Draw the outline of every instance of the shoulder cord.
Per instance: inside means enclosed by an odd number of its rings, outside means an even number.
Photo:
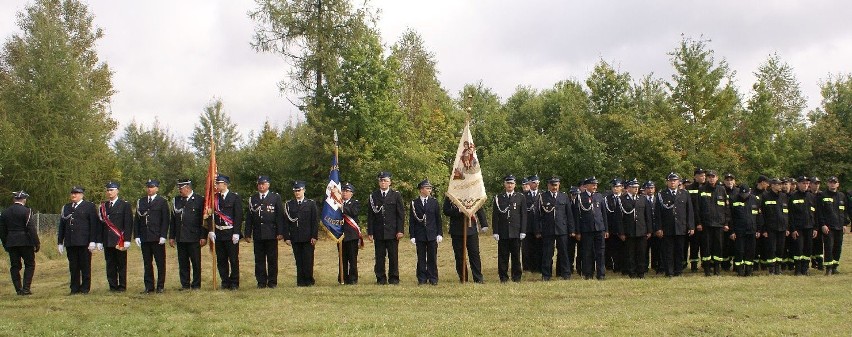
[[[384,209],[384,205],[377,207],[374,204],[373,196],[374,195],[370,194],[369,202],[372,209],[373,213],[377,214],[379,213],[383,213]]]
[[[284,210],[286,216],[290,222],[294,222],[298,224],[299,217],[293,218],[291,217],[289,213],[289,201],[287,205],[285,205]]]
[[[590,203],[588,207],[585,207],[583,204],[582,197],[582,193],[577,196],[578,201],[578,205],[581,210],[585,212],[588,212],[592,210],[594,203],[594,202],[590,200]],[[590,195],[589,198],[592,199],[590,198],[594,195]]]
[[[426,223],[426,216],[425,209],[422,218],[417,216],[417,214],[415,208],[415,203],[413,199],[411,202],[411,208],[412,214],[417,220],[425,225]]]

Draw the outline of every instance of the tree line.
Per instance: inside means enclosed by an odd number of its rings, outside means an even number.
[[[247,48],[280,55],[292,63],[291,73],[279,83],[280,91],[295,96],[305,119],[283,125],[265,124],[262,129],[242,136],[229,117],[225,102],[215,97],[197,112],[199,117],[190,139],[179,139],[158,121],[133,122],[119,131],[110,109],[113,70],[97,56],[94,45],[103,35],[86,5],[76,0],[36,0],[16,17],[21,32],[7,37],[0,60],[0,194],[23,189],[33,195],[29,205],[40,212],[56,212],[66,200],[71,185],[86,186],[89,199],[99,200],[104,182],[112,180],[122,184],[122,196],[131,200],[143,194],[143,182],[152,177],[169,186],[182,176],[201,182],[205,174],[210,136],[216,141],[220,172],[231,177],[233,190],[246,196],[254,190],[257,175],[267,175],[273,178],[273,188],[288,197],[292,180],[307,180],[307,196],[319,198],[324,191],[333,149],[332,133],[338,130],[341,179],[356,185],[356,198],[375,188],[377,171],[392,171],[395,188],[414,198],[417,181],[431,179],[439,195],[445,188],[463,123],[469,117],[488,193],[500,192],[504,174],[549,176],[558,175],[570,184],[591,175],[607,180],[616,177],[662,180],[670,171],[687,173],[697,166],[736,174],[741,181],[751,181],[760,176],[837,175],[843,183],[850,183],[852,114],[852,75],[841,70],[820,82],[822,98],[818,108],[809,111],[792,67],[779,55],[767,50],[767,58],[754,72],[756,80],[746,91],[734,85],[735,73],[713,50],[709,38],[684,37],[666,54],[674,72],[670,78],[630,74],[601,59],[584,80],[569,78],[542,89],[519,85],[509,97],[500,97],[484,83],[473,82],[452,94],[438,81],[437,58],[417,31],[409,30],[386,49],[376,27],[377,10],[345,0],[258,0],[250,16],[258,26]],[[176,188],[162,188],[163,195],[176,195]]]

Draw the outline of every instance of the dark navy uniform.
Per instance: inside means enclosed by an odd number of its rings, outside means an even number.
[[[385,190],[377,189],[369,195],[369,204],[370,208],[367,213],[368,223],[367,231],[374,241],[375,253],[375,265],[374,270],[378,284],[399,284],[398,237],[404,233],[404,225],[405,213],[404,204],[401,194],[397,191],[389,188]],[[387,172],[379,172],[378,179],[390,179],[391,174]],[[385,262],[386,258],[388,262],[386,273]]]
[[[563,279],[569,279],[572,273],[574,258],[573,253],[575,249],[575,242],[573,238],[576,232],[575,223],[571,202],[567,194],[557,191],[546,191],[541,193],[538,202],[539,208],[538,212],[539,217],[538,224],[534,231],[537,237],[541,238],[541,243],[542,252],[540,270],[543,280],[549,280],[553,272],[553,256],[555,247],[557,256],[557,275]],[[547,182],[551,184],[561,182],[556,178],[552,178]]]
[[[416,247],[417,255],[416,276],[419,284],[429,283],[435,286],[438,281],[437,258],[437,248],[438,244],[443,238],[443,228],[440,205],[435,197],[429,196],[425,197],[419,196],[412,200],[410,205],[409,228],[409,233]],[[422,189],[427,187],[431,188],[431,184],[427,179],[418,184],[418,188]]]
[[[255,274],[258,288],[277,288],[278,262],[278,239],[282,238],[285,230],[283,204],[282,197],[277,193],[268,191],[262,195],[256,191],[249,199],[249,211],[246,218],[245,237],[253,240],[255,267]],[[256,183],[260,184],[269,182],[269,178],[261,175]]]
[[[841,250],[843,242],[843,226],[849,223],[850,215],[850,210],[847,204],[848,200],[844,192],[827,190],[822,193],[818,213],[818,221],[824,236],[824,266],[827,276],[836,273],[840,260]],[[831,183],[837,181],[837,177],[830,177],[827,181]]]
[[[720,265],[723,260],[723,252],[725,231],[729,229],[728,225],[730,217],[730,213],[727,194],[723,185],[719,183],[712,185],[708,182],[699,187],[698,204],[696,208],[697,220],[696,230],[701,225],[700,243],[701,242],[701,263],[704,270],[705,276],[718,275],[720,270]],[[715,172],[711,171],[707,174],[715,177]]]
[[[797,189],[789,195],[789,214],[790,228],[793,246],[792,249],[792,257],[794,264],[794,275],[807,275],[810,263],[813,246],[813,242],[816,206],[813,194],[808,190],[802,191]],[[802,176],[797,179],[797,182],[810,181],[810,178]]]
[[[695,231],[694,235],[690,236],[686,238],[685,252],[684,253],[687,258],[684,263],[689,262],[692,272],[697,272],[698,264],[702,259],[704,257],[710,257],[709,252],[703,250],[702,243],[703,242],[704,230],[700,231]],[[693,214],[697,214],[695,217],[696,223],[700,222],[700,212],[699,208],[701,196],[700,195],[702,187],[706,183],[699,183],[697,180],[684,187],[689,194],[693,208]],[[702,174],[706,174],[705,170],[701,168],[696,168],[694,172],[694,177]]]
[[[95,243],[100,236],[101,227],[98,219],[96,206],[91,202],[83,200],[75,204],[70,202],[64,205],[61,211],[61,216],[58,227],[58,243],[62,249],[66,250],[69,263],[69,268],[71,279],[69,284],[72,294],[82,293],[86,294],[90,291],[91,281],[91,251],[95,249]],[[71,192],[83,194],[83,188],[73,187]]]
[[[35,222],[31,220],[32,211],[24,205],[28,195],[22,191],[13,193],[14,203],[0,214],[0,239],[4,249],[8,252],[10,260],[10,272],[13,285],[18,295],[31,295],[31,285],[36,265],[35,260],[35,253],[40,250],[40,242]],[[22,280],[20,272],[23,266],[24,270],[23,278]]]
[[[343,231],[344,237],[342,245],[342,269],[343,273],[342,277],[344,284],[349,284],[353,285],[358,283],[359,274],[358,271],[358,256],[359,250],[363,245],[363,240],[361,231],[359,224],[360,203],[357,199],[353,199],[343,200],[342,213],[344,217]],[[350,191],[354,194],[354,186],[346,182],[341,189],[344,191]]]
[[[520,245],[521,239],[526,237],[527,228],[527,207],[526,198],[522,193],[518,193],[514,192],[505,192],[495,195],[492,211],[492,230],[498,242],[498,275],[501,282],[506,282],[510,279],[509,270],[509,261],[511,258],[511,281],[520,282],[523,273],[520,258]],[[515,182],[514,176],[504,177],[504,183]]]
[[[190,191],[190,195],[186,197],[179,195],[174,198],[172,221],[168,239],[176,241],[180,284],[182,289],[199,289],[201,285],[201,242],[207,239],[207,230],[203,225],[203,216],[205,201],[204,197]],[[191,188],[191,181],[184,179],[177,183],[179,187]]]
[[[734,235],[735,250],[734,266],[739,276],[751,276],[755,265],[754,261],[755,253],[756,233],[760,233],[763,228],[763,219],[760,207],[759,200],[755,195],[751,194],[748,186],[744,185],[739,188],[739,193],[733,195],[730,205],[731,223],[731,231]]]
[[[166,272],[165,257],[165,244],[171,219],[170,208],[166,199],[159,195],[141,197],[137,202],[135,232],[137,243],[141,243],[142,256],[143,258],[145,293],[154,291],[155,284],[153,267],[152,263],[156,263],[157,268],[156,291],[161,293],[164,289]],[[155,180],[150,180],[145,184],[149,187],[159,186],[159,182]]]
[[[288,241],[292,246],[295,262],[297,281],[297,286],[311,286],[315,284],[315,280],[313,275],[314,255],[314,244],[318,237],[318,225],[320,220],[319,213],[316,203],[310,199],[305,198],[301,200],[291,199],[284,205],[285,217],[285,223],[284,240]],[[304,182],[298,181],[294,184],[294,191],[305,187]]]
[[[237,193],[227,190],[223,193],[218,191],[215,195],[214,223],[215,227],[215,248],[217,259],[217,267],[221,282],[221,289],[238,290],[240,282],[239,259],[239,240],[242,232],[243,212],[241,199]],[[216,181],[218,183],[230,184],[229,177],[222,175],[218,175]]]
[[[662,234],[661,249],[661,257],[666,276],[681,276],[684,267],[683,251],[687,236],[694,234],[695,223],[694,210],[688,191],[678,189],[672,190],[667,187],[657,194],[656,212],[657,220],[654,228],[658,235]],[[667,180],[680,179],[676,174],[670,174]]]
[[[483,283],[484,279],[481,268],[481,260],[479,246],[479,239],[476,221],[481,229],[485,231],[488,225],[484,207],[477,210],[475,218],[471,220],[471,226],[465,228],[465,215],[449,198],[445,198],[442,210],[443,214],[449,218],[449,232],[452,239],[452,243],[455,259],[455,264],[457,273],[461,282],[467,282],[471,274],[475,283]],[[466,235],[467,251],[467,256],[469,263],[469,271],[463,270],[464,266],[464,235]]]
[[[766,240],[764,245],[766,261],[769,268],[770,274],[780,274],[780,265],[782,261],[781,255],[783,254],[786,241],[786,237],[789,233],[789,227],[788,214],[789,212],[787,195],[782,192],[776,192],[769,189],[761,198],[761,212],[764,218],[763,235]],[[781,184],[778,179],[771,180],[772,185]]]
[[[651,234],[652,226],[652,219],[647,200],[644,196],[623,193],[620,198],[620,206],[618,211],[622,213],[620,230],[617,231],[617,235],[625,238],[625,268],[630,278],[643,278],[648,269],[647,241]],[[638,186],[638,181],[634,180],[628,182],[629,186],[634,184]]]
[[[110,291],[123,292],[127,287],[127,249],[130,245],[133,231],[133,215],[130,203],[116,196],[116,200],[105,201],[100,204],[98,216],[100,220],[102,237],[97,241],[103,244],[107,278]],[[119,189],[119,183],[110,182],[106,184],[106,189]]]
[[[627,275],[627,269],[623,268],[624,262],[624,246],[625,242],[621,240],[618,234],[622,231],[623,214],[621,210],[621,197],[623,193],[617,195],[613,192],[606,195],[604,205],[606,210],[605,215],[607,217],[608,231],[609,235],[605,242],[605,268],[609,269],[616,273],[621,273]],[[623,186],[621,179],[616,178],[611,181],[611,186]]]
[[[535,236],[535,229],[539,226],[540,216],[540,208],[538,202],[543,191],[537,189],[533,190],[522,192],[527,200],[528,211],[527,212],[527,227],[526,237],[522,242],[523,255],[522,262],[524,271],[535,272],[540,272],[542,264],[542,239]],[[526,179],[537,184],[539,182],[539,178],[536,174]]]
[[[576,230],[581,239],[583,263],[582,263],[583,275],[585,279],[591,279],[593,275],[600,280],[604,279],[605,275],[605,241],[608,230],[607,218],[604,212],[606,202],[604,196],[599,193],[588,190],[579,194],[577,203],[579,211],[577,216],[578,220]],[[584,185],[597,184],[598,180],[593,177],[584,181]]]

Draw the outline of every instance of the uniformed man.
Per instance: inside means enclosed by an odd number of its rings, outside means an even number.
[[[624,269],[630,278],[644,278],[648,268],[647,241],[651,236],[653,219],[649,210],[647,199],[643,196],[639,196],[639,181],[635,178],[626,183],[627,187],[627,193],[621,195],[619,202],[620,206],[618,211],[622,213],[620,230],[617,233],[620,240],[625,243],[625,262]]]
[[[344,237],[342,245],[342,274],[343,283],[349,285],[354,285],[358,283],[358,255],[359,249],[363,247],[363,240],[358,218],[360,210],[360,204],[358,200],[353,198],[355,190],[354,186],[350,183],[344,183],[342,186],[342,213],[344,217],[343,233]]]
[[[735,243],[735,249],[734,268],[739,276],[751,276],[754,268],[755,240],[759,236],[763,226],[762,215],[760,211],[759,199],[751,193],[751,189],[744,184],[738,188],[738,193],[733,195],[730,205],[731,213],[731,232],[729,236]]]
[[[723,260],[723,246],[725,233],[729,231],[730,213],[729,204],[724,186],[720,184],[715,170],[708,170],[706,174],[707,180],[705,184],[699,187],[699,196],[698,200],[696,232],[702,232],[701,260],[705,276],[719,275],[720,265]]]
[[[813,238],[811,261],[811,268],[817,269],[821,271],[824,270],[823,263],[823,252],[824,248],[822,231],[818,224],[815,224],[814,232],[816,233],[816,237]],[[818,204],[822,199],[821,181],[818,176],[811,177],[810,192],[812,193],[814,201]],[[818,216],[815,215],[815,221],[818,221]]]
[[[766,270],[769,264],[766,257],[766,239],[761,235],[756,239],[755,246],[755,269],[759,268],[762,270]],[[768,176],[760,175],[757,180],[755,187],[752,191],[752,193],[762,205],[762,200],[770,185]]]
[[[786,238],[789,234],[788,209],[788,202],[787,195],[782,192],[782,181],[776,178],[769,180],[770,186],[770,190],[765,193],[761,199],[761,212],[764,217],[764,223],[762,236],[765,240],[765,256],[770,274],[780,275],[781,271],[780,267],[782,260],[780,256],[784,251],[784,247],[786,242]]]
[[[598,181],[594,176],[583,180],[584,191],[579,194],[577,203],[579,212],[577,216],[578,220],[576,238],[581,241],[583,262],[582,263],[583,275],[586,280],[591,279],[593,275],[599,280],[605,280],[605,240],[609,235],[606,215],[604,214],[605,204],[605,199],[601,194],[597,193]]]
[[[305,198],[305,181],[295,181],[292,188],[294,197],[284,205],[285,223],[285,229],[283,237],[287,245],[292,246],[295,262],[297,287],[307,287],[312,286],[316,283],[313,275],[314,255],[315,245],[318,238],[319,219],[319,212],[316,204],[313,200]]]
[[[511,280],[516,283],[521,281],[523,271],[521,266],[520,249],[521,241],[526,237],[527,227],[527,210],[526,197],[514,191],[515,187],[515,177],[510,174],[504,177],[504,192],[499,194],[495,195],[492,215],[493,235],[498,244],[498,274],[501,284],[509,281],[509,262],[511,258]]]
[[[111,292],[125,292],[127,287],[127,251],[130,247],[130,243],[133,231],[133,215],[130,203],[119,197],[119,184],[115,182],[108,182],[105,186],[106,201],[101,203],[98,214],[100,220],[102,237],[97,241],[103,244],[106,269],[106,275]]]
[[[656,275],[664,272],[661,250],[661,240],[662,239],[653,234],[656,221],[657,223],[656,204],[656,187],[653,181],[649,180],[642,184],[642,191],[647,211],[651,220],[647,225],[652,230],[652,235],[648,240],[647,259],[650,259],[650,267],[655,270]]]
[[[605,196],[605,213],[609,230],[609,234],[605,244],[605,262],[606,268],[611,270],[615,273],[620,273],[627,274],[627,269],[621,267],[624,263],[624,242],[620,237],[623,214],[621,210],[621,198],[624,188],[622,179],[618,178],[614,178],[610,183],[611,189],[610,193]]]
[[[662,254],[661,258],[667,278],[681,276],[684,266],[683,261],[683,249],[687,237],[694,235],[695,223],[694,209],[688,192],[678,189],[680,178],[676,173],[670,173],[667,177],[667,188],[657,194],[656,211],[657,220],[655,226],[655,234],[662,240],[661,244]]]
[[[572,272],[576,271],[577,275],[582,276],[582,242],[575,237],[573,237],[575,249],[574,251],[569,251],[568,254],[576,259],[574,259],[575,264],[574,269]],[[569,197],[571,202],[572,214],[574,215],[575,229],[577,225],[577,217],[579,214],[579,196],[581,192],[580,188],[575,186],[571,186],[569,190]],[[582,186],[582,180],[578,182],[578,186]]]
[[[399,283],[398,246],[399,241],[403,236],[404,231],[403,222],[405,218],[405,212],[402,197],[398,191],[391,189],[391,173],[383,171],[378,173],[378,188],[372,192],[369,198],[370,210],[368,210],[368,236],[375,246],[375,265],[374,270],[376,275],[377,283],[381,285]],[[388,260],[387,271],[385,265],[386,258]]]
[[[794,251],[797,245],[793,237],[793,232],[791,231],[789,235],[785,238],[784,251],[778,254],[781,259],[781,270],[793,270],[795,252]],[[787,196],[788,200],[796,188],[796,182],[794,178],[782,178],[782,192]]]
[[[815,222],[814,216],[816,209],[816,203],[810,190],[810,178],[806,176],[801,176],[797,178],[796,189],[791,193],[788,199],[790,204],[789,208],[790,236],[794,245],[792,248],[792,257],[794,261],[794,275],[808,275],[808,271],[812,253],[812,242],[817,233],[814,228]]]
[[[427,178],[418,184],[419,196],[410,202],[409,230],[412,244],[416,246],[417,259],[416,274],[418,285],[426,284],[437,285],[438,280],[437,259],[437,245],[442,242],[443,229],[440,206],[436,198],[431,196],[432,186]]]
[[[239,268],[239,242],[241,234],[243,218],[242,203],[237,193],[229,191],[230,180],[228,176],[217,174],[215,187],[216,191],[214,203],[214,227],[208,235],[208,240],[215,242],[215,248],[217,259],[217,267],[221,282],[221,290],[239,290],[240,273]]]
[[[823,193],[819,207],[819,212],[818,221],[825,239],[824,244],[825,249],[824,254],[824,266],[826,275],[831,275],[837,273],[837,269],[839,265],[842,245],[843,243],[843,226],[849,223],[850,215],[850,210],[847,204],[848,201],[845,194],[839,190],[839,180],[833,176],[827,179],[828,189]]]
[[[709,253],[702,250],[703,235],[704,235],[703,231],[696,228],[696,231],[694,235],[687,237],[687,245],[684,249],[688,250],[687,261],[689,262],[691,272],[698,272],[698,264],[702,259],[702,257],[710,257]],[[700,214],[698,209],[700,198],[700,189],[706,182],[706,170],[699,167],[694,170],[693,182],[684,181],[682,184],[688,192],[694,209],[694,214]],[[699,220],[697,216],[695,220]]]
[[[277,193],[269,191],[270,181],[269,176],[259,176],[256,183],[257,191],[249,199],[249,213],[246,219],[245,236],[246,242],[253,243],[255,262],[255,274],[258,288],[276,288],[278,271],[278,240],[282,240],[285,229],[284,222],[283,202],[281,196]]]
[[[32,211],[26,205],[29,195],[23,191],[13,192],[13,204],[0,214],[0,241],[9,255],[10,261],[10,272],[13,285],[18,295],[31,295],[31,285],[36,265],[35,255],[40,249],[40,242],[36,225],[31,219]],[[23,264],[24,271],[23,280],[20,273]]]
[[[477,228],[483,233],[487,231],[488,225],[484,207],[480,207],[475,214],[475,217],[471,218],[471,223],[469,227],[465,227],[465,214],[447,197],[445,197],[442,209],[444,215],[449,218],[449,231],[452,239],[452,243],[455,259],[455,264],[457,273],[461,282],[467,282],[471,275],[475,283],[484,283],[484,278],[481,269],[481,260],[479,248],[479,240]],[[464,239],[463,235],[466,235],[467,251],[467,256],[470,268],[464,271]]]
[[[521,179],[522,188],[522,192],[525,193],[530,191],[530,187],[529,180],[526,178],[522,178],[524,179]]]
[[[540,208],[538,203],[542,191],[538,190],[540,179],[536,174],[523,179],[527,182],[527,188],[523,193],[527,200],[527,232],[526,239],[522,241],[523,249],[523,255],[522,262],[524,271],[539,273],[542,267],[542,239],[535,236],[535,229],[539,226],[540,216]]]
[[[195,289],[200,289],[201,283],[201,247],[207,244],[207,231],[203,226],[203,216],[205,201],[203,196],[194,193],[191,179],[185,178],[177,181],[179,195],[174,198],[172,218],[172,225],[169,232],[169,243],[171,247],[177,247],[177,253],[179,273],[179,278],[181,286],[180,290]],[[190,279],[190,269],[192,273]]]
[[[560,177],[554,176],[548,180],[548,191],[540,194],[537,202],[539,206],[538,212],[539,220],[535,229],[535,237],[541,239],[542,245],[542,252],[540,270],[543,282],[551,279],[553,272],[553,256],[555,247],[557,255],[557,275],[564,280],[570,279],[572,274],[575,245],[576,228],[570,200],[567,194],[559,191],[561,181]]]
[[[64,205],[61,211],[61,216],[58,227],[58,250],[61,255],[67,250],[67,258],[69,263],[71,295],[78,294],[88,294],[91,287],[91,253],[96,250],[96,242],[100,236],[100,228],[97,215],[96,206],[91,202],[84,200],[84,188],[77,186],[71,187],[70,202]]]
[[[729,231],[725,236],[724,234],[722,256],[723,260],[721,264],[721,270],[730,271],[734,260],[736,249],[734,240],[732,240],[729,234],[733,234]],[[739,193],[739,187],[737,186],[736,177],[731,173],[726,173],[724,176],[723,184],[730,205],[731,200]]]
[[[143,260],[145,290],[141,292],[146,295],[155,291],[155,284],[153,266],[154,261],[157,267],[156,292],[161,294],[164,290],[166,270],[165,261],[165,245],[168,234],[170,220],[170,210],[167,200],[158,194],[159,182],[154,179],[149,179],[146,183],[146,195],[137,201],[135,225],[136,244],[141,247]]]

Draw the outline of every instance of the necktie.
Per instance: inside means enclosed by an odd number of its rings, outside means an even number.
[[[382,198],[385,198],[386,196],[387,191],[386,193],[386,191],[382,191]]]
[[[297,205],[301,205],[302,203],[301,199],[300,201],[297,201]]]
[[[148,200],[149,205],[152,201],[154,199],[152,198],[154,197],[149,197]]]
[[[537,194],[536,191],[532,191],[532,195],[534,199],[535,198]]]
[[[421,197],[422,205],[425,206],[426,204],[426,200],[428,199],[422,198]]]
[[[260,197],[261,200],[265,199],[266,194],[262,194]]]
[[[106,206],[107,211],[108,211],[112,208],[113,204],[113,202],[111,201],[107,203]]]
[[[557,197],[557,193],[555,192],[552,193],[554,199],[558,198]]]

